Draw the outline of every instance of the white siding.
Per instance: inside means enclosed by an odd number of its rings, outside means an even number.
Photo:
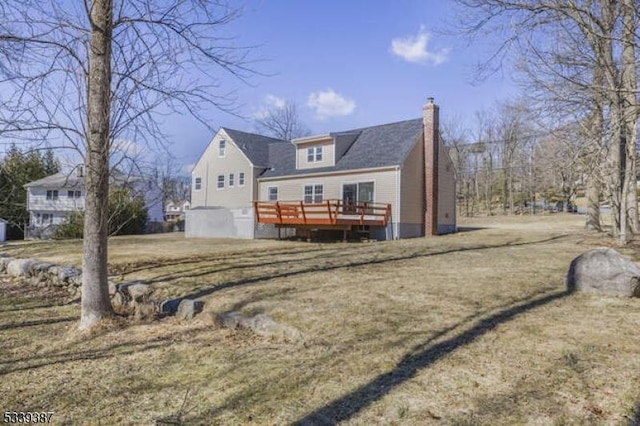
[[[230,208],[239,208],[250,206],[253,199],[252,195],[254,171],[251,163],[222,128],[214,137],[197,163],[192,172],[191,208],[216,206]],[[226,141],[225,157],[219,157],[219,143],[222,139]],[[223,189],[217,189],[218,175],[223,175],[225,179],[225,185]],[[245,182],[243,186],[239,186],[239,175],[242,171],[245,175]],[[195,189],[196,178],[200,178],[202,183],[200,191]],[[229,176],[233,172],[235,182],[233,187],[229,187]]]
[[[296,167],[299,169],[308,169],[335,166],[334,150],[335,152],[333,139],[326,139],[311,142],[298,144],[296,147],[297,156],[296,161]],[[314,162],[308,162],[307,152],[308,154],[308,148],[314,148],[321,145],[322,149],[322,161]]]
[[[81,198],[69,198],[68,195],[68,191],[77,191],[77,188],[70,189],[64,188],[58,190],[58,200],[48,200],[46,196],[47,194],[47,189],[30,187],[28,190],[28,211],[53,211],[70,212],[84,209],[85,196],[84,190],[81,191]]]
[[[397,194],[396,188],[399,170],[392,169],[364,172],[358,171],[332,175],[261,180],[259,182],[259,201],[268,201],[268,187],[278,186],[278,198],[282,201],[299,201],[303,199],[305,185],[322,184],[324,188],[324,200],[331,200],[342,199],[342,185],[346,183],[374,182],[374,202],[392,204],[392,219],[397,218],[399,213],[396,202]]]

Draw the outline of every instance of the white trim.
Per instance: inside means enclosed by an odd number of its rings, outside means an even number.
[[[246,183],[246,172],[242,171],[239,171],[238,174],[238,187],[244,187]],[[241,183],[241,179],[240,175],[242,175],[242,181]]]
[[[200,177],[194,177],[193,190],[197,192],[198,192],[202,190],[202,178]],[[199,185],[200,183],[200,188],[197,187],[198,184],[197,180],[200,180]]]
[[[266,198],[267,200],[265,201],[278,201],[279,199],[279,188],[276,184],[276,186],[268,186],[267,189]],[[270,191],[271,189],[275,189],[276,191],[276,198],[275,200],[271,200],[270,197]]]
[[[396,172],[396,198],[395,209],[398,216],[394,216],[392,208],[391,224],[392,224],[393,239],[400,239],[399,232],[399,226],[401,222],[401,198],[402,182],[401,169],[399,168]]]
[[[358,185],[362,183],[372,183],[374,184],[373,199],[372,203],[373,201],[375,203],[377,199],[377,184],[376,179],[366,179],[368,180],[348,181],[343,181],[341,184],[341,199],[343,198],[344,194],[344,185],[349,185],[347,184],[356,185],[357,187],[356,192],[356,196],[357,198],[359,194],[359,190]],[[360,200],[356,200],[356,202],[360,202]]]
[[[227,142],[225,138],[219,140],[217,145],[218,154],[218,158],[226,158]]]
[[[217,175],[216,180],[216,189],[220,191],[225,189],[226,183],[225,175],[223,174],[219,175]],[[221,187],[219,186],[220,182],[220,177],[224,178],[223,179],[222,184],[223,182],[223,186]]]
[[[304,137],[293,139],[291,141],[294,145],[323,141],[329,139],[333,138],[333,137],[331,133],[327,133],[327,134],[316,135]]]
[[[387,171],[392,170],[398,170],[400,166],[396,165],[391,166],[386,166],[374,168],[356,169],[337,171],[309,173],[298,174],[294,175],[286,175],[274,177],[258,178],[257,182],[263,182],[297,179],[302,178],[316,177],[320,177],[338,175],[346,175],[373,172]]]
[[[302,186],[302,198],[301,198],[306,204],[305,195],[306,197],[305,190],[307,186],[311,186],[312,188],[312,204],[320,204],[325,200],[325,183],[323,182],[310,182],[312,183],[307,183],[303,185]],[[316,196],[315,189],[316,186],[322,186],[322,201],[319,203],[315,203],[314,199],[315,199]]]

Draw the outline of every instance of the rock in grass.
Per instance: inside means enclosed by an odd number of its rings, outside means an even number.
[[[204,302],[197,300],[187,299],[183,299],[178,306],[175,316],[181,319],[193,319],[198,313],[202,312],[204,306]]]
[[[143,302],[152,292],[152,288],[149,284],[145,284],[140,281],[133,281],[128,283],[122,284],[119,287],[120,291],[125,292],[134,302],[139,303]]]
[[[6,268],[6,273],[11,276],[16,277],[29,277],[31,274],[31,266],[35,261],[31,259],[14,259],[9,262]]]
[[[222,327],[232,329],[240,328],[244,329],[248,329],[259,335],[279,340],[292,341],[299,341],[302,337],[302,333],[297,329],[288,325],[279,323],[269,316],[261,314],[258,314],[252,317],[243,316],[240,312],[234,311],[218,314],[215,318],[215,322]]]
[[[8,265],[14,259],[10,257],[0,257],[0,273],[5,273]]]
[[[632,297],[640,297],[640,267],[611,248],[597,248],[588,251],[575,258],[571,263],[566,279],[566,284],[569,291],[579,291],[602,294]]]

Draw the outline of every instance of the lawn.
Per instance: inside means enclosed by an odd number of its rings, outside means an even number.
[[[606,238],[583,231],[581,217],[560,214],[541,217],[467,219],[461,233],[436,238],[370,243],[309,243],[272,241],[190,240],[173,235],[113,238],[110,243],[110,272],[120,280],[143,279],[152,284],[157,296],[197,296],[206,302],[205,312],[191,322],[168,318],[150,322],[114,321],[86,336],[74,330],[80,306],[67,303],[67,294],[0,280],[0,409],[19,411],[54,411],[54,424],[147,424],[179,417],[184,424],[323,424],[339,422],[350,424],[637,424],[640,416],[640,381],[639,358],[640,300],[567,293],[562,280],[572,258],[591,247],[611,244]],[[240,309],[245,314],[264,313],[303,332],[302,340],[294,342],[270,340],[245,331],[222,329],[213,324],[208,314]],[[79,242],[25,243],[0,246],[0,253],[80,265]],[[639,262],[636,246],[621,251]]]

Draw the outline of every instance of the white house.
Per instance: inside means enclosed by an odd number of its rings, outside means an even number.
[[[82,166],[77,166],[74,172],[61,172],[26,184],[27,194],[27,209],[30,215],[29,225],[26,232],[25,238],[50,238],[55,230],[56,226],[64,222],[71,213],[84,210],[85,200],[84,174]],[[143,194],[148,212],[148,222],[162,222],[164,218],[160,192],[155,183],[138,176],[130,176],[113,169],[110,176],[110,186],[131,187],[134,195]]]
[[[395,239],[448,233],[456,231],[455,192],[455,177],[451,161],[439,137],[439,109],[431,97],[423,108],[421,118],[285,141],[222,127],[215,135],[192,170],[191,208],[186,217],[186,237],[266,238],[278,236],[282,230],[309,235],[317,230],[341,230],[346,238],[348,232],[363,232],[376,239]]]
[[[185,221],[185,213],[189,210],[191,205],[189,201],[185,200],[186,201],[171,201],[166,204],[164,217],[166,221],[171,222],[179,220]]]

